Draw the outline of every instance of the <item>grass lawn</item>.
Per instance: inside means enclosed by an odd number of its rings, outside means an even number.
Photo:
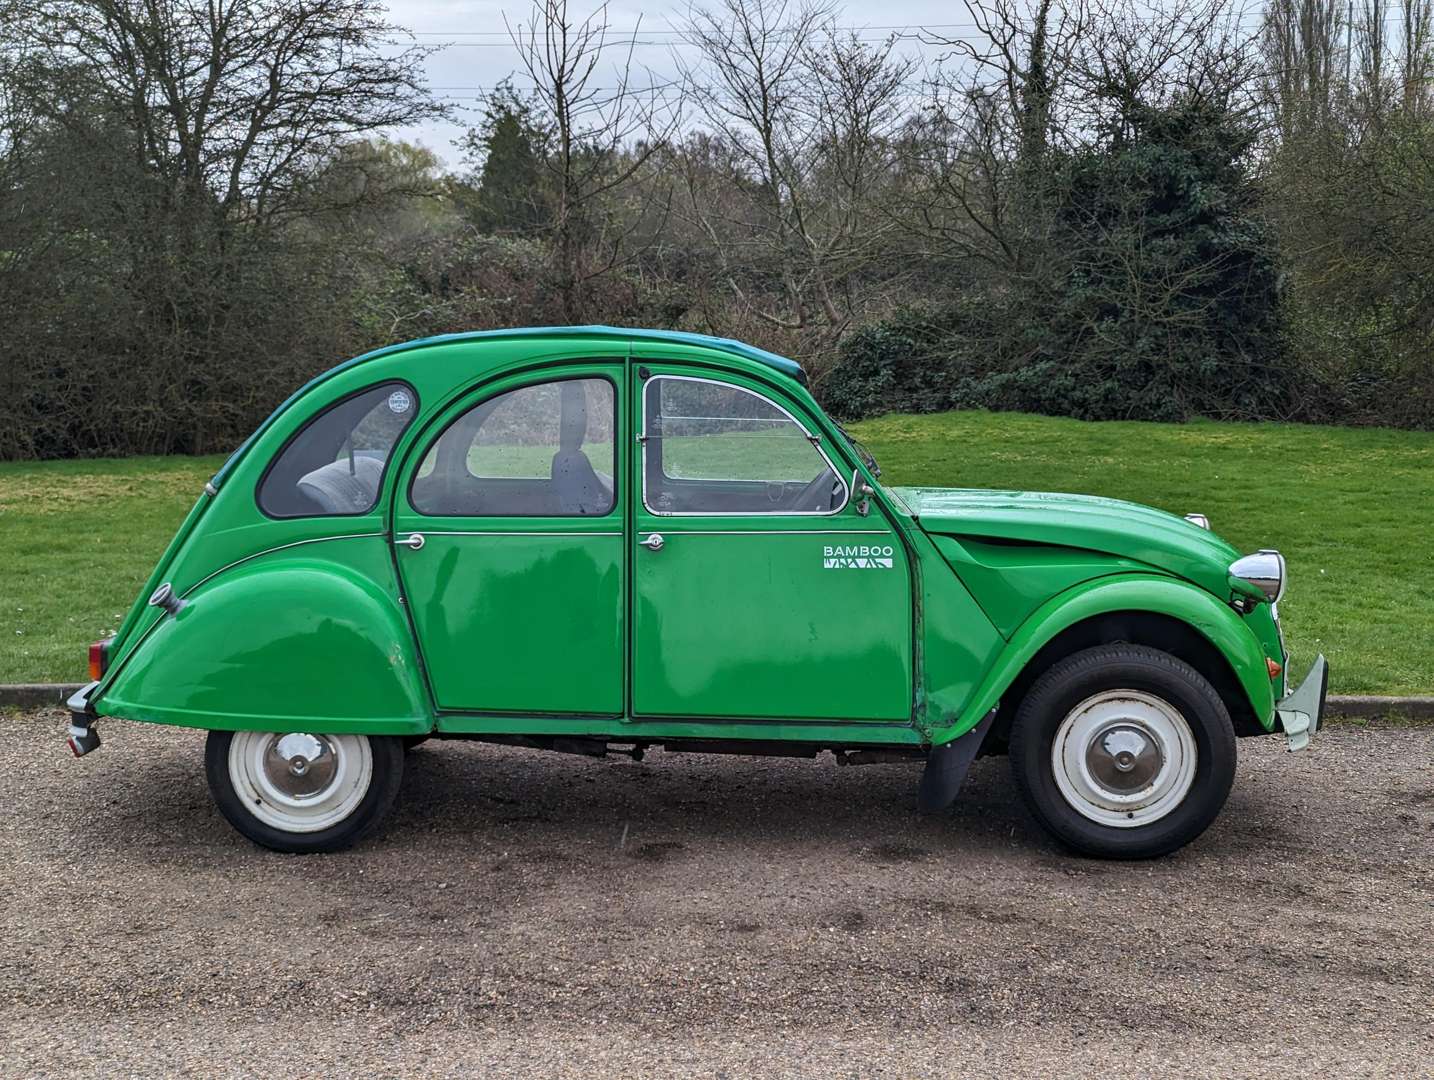
[[[205,483],[224,461],[223,456],[206,457],[154,457],[0,464],[0,683],[39,681],[85,682],[87,644],[114,631]]]
[[[1289,559],[1292,589],[1281,607],[1297,677],[1318,650],[1330,657],[1335,692],[1434,693],[1434,545],[1434,434],[1287,425],[1088,423],[1023,415],[966,412],[917,417],[892,416],[856,425],[853,431],[877,455],[888,483],[1069,491],[1125,498],[1177,512],[1201,511],[1238,548],[1279,547]],[[83,680],[85,644],[114,629],[179,522],[221,457],[0,463],[0,682]]]

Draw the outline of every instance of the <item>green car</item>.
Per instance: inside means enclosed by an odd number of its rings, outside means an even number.
[[[246,837],[278,851],[323,852],[350,845],[379,824],[398,796],[406,750],[425,738],[466,739],[597,756],[662,749],[814,757],[827,750],[844,764],[924,759],[917,804],[929,811],[949,806],[976,754],[1006,753],[1024,802],[1057,839],[1086,854],[1128,858],[1166,854],[1198,836],[1219,812],[1235,776],[1235,737],[1281,732],[1299,749],[1319,725],[1328,677],[1322,656],[1292,694],[1276,607],[1285,587],[1285,560],[1272,550],[1242,557],[1200,520],[1091,496],[884,487],[876,462],[815,404],[798,364],[737,342],[687,334],[594,327],[497,331],[437,337],[378,350],[335,367],[285,400],[207,484],[115,636],[90,648],[91,683],[69,700],[71,749],[82,755],[97,746],[96,719],[110,717],[207,729],[206,774],[220,811]]]

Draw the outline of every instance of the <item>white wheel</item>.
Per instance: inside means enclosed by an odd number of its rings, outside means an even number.
[[[1138,690],[1110,689],[1089,696],[1068,712],[1058,727],[1051,748],[1051,765],[1057,789],[1072,809],[1092,822],[1118,828],[1131,828],[1150,824],[1167,816],[1184,802],[1195,780],[1199,753],[1191,727],[1179,710],[1158,696]]]
[[[353,735],[284,734],[248,731],[235,733],[229,745],[227,758],[228,776],[234,792],[244,809],[261,823],[286,833],[315,833],[338,825],[355,812],[368,792],[375,772],[369,738]]]

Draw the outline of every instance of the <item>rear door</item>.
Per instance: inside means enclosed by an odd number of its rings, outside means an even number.
[[[627,498],[619,463],[627,458],[619,434],[624,369],[622,363],[593,361],[530,373],[486,387],[449,410],[408,465],[409,473],[396,496],[394,541],[405,593],[439,709],[477,713],[619,715],[624,714],[624,503]]]
[[[633,713],[638,718],[720,718],[876,721],[908,721],[912,712],[911,579],[907,555],[892,525],[875,510],[864,517],[850,497],[853,471],[840,448],[825,445],[810,417],[774,389],[737,375],[686,365],[650,362],[636,369],[631,406],[641,428],[633,468]]]

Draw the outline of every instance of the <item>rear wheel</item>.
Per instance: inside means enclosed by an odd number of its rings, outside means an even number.
[[[381,736],[211,731],[206,744],[206,773],[213,798],[226,819],[250,840],[274,850],[301,853],[336,851],[354,845],[380,823],[395,801],[402,778],[404,745],[398,737]]]
[[[1012,724],[1010,758],[1016,783],[1033,815],[1060,841],[1086,854],[1115,858],[1147,858],[1172,852],[1201,834],[1222,808],[1233,782],[1236,758],[1233,728],[1225,705],[1208,681],[1180,659],[1149,647],[1121,644],[1088,649],[1056,664],[1032,685]]]

